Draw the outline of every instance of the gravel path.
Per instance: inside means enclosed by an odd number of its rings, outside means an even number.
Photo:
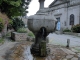
[[[14,46],[17,42],[13,42],[5,41],[5,43],[4,44],[0,46],[0,60],[4,60],[4,56],[7,51]]]

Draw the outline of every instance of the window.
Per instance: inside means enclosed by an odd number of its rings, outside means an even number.
[[[74,25],[74,15],[72,13],[70,16],[70,25]]]
[[[64,26],[68,25],[67,24],[65,20],[64,22]]]

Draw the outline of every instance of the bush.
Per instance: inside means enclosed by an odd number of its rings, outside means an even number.
[[[4,39],[2,38],[0,38],[0,43],[4,43]]]
[[[0,17],[0,32],[1,32],[4,26],[3,21]]]
[[[70,32],[72,31],[68,29],[64,29],[66,30],[63,30],[63,32]]]
[[[21,28],[25,26],[22,20],[18,18],[14,18],[13,21],[12,27],[13,27],[16,32],[19,28]]]
[[[27,33],[27,30],[24,28],[20,28],[16,31],[19,33]]]
[[[35,37],[33,33],[31,31],[30,33],[29,31],[28,36],[33,37]]]
[[[78,25],[75,25],[71,28],[73,32],[78,33],[80,33],[80,24],[76,24]]]

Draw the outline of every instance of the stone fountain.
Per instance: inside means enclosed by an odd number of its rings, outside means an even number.
[[[47,41],[46,37],[47,37],[49,33],[54,32],[56,28],[56,25],[57,21],[54,16],[49,15],[49,14],[44,12],[44,1],[46,0],[39,0],[40,5],[40,9],[39,10],[35,15],[28,17],[28,26],[29,30],[33,32],[35,36],[35,41],[33,45],[32,43],[31,49],[31,53],[35,55],[41,56],[45,56],[49,53],[47,53],[48,49],[46,47],[46,39]]]

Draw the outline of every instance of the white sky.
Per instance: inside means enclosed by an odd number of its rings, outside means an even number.
[[[27,14],[28,16],[33,15],[39,10],[39,5],[38,0],[32,0],[29,6],[29,10],[28,8],[29,13]],[[45,4],[44,7],[48,7],[54,0],[45,0]]]

